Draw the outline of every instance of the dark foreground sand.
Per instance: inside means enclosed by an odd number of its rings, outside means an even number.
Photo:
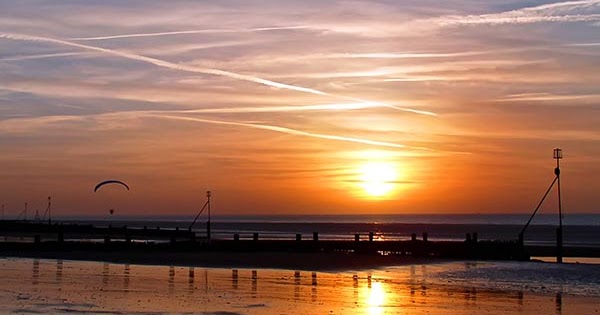
[[[471,263],[415,264],[382,269],[340,272],[312,272],[292,270],[205,268],[138,265],[41,259],[0,258],[0,314],[193,314],[216,315],[265,314],[404,314],[408,315],[425,314],[437,315],[446,314],[598,314],[600,310],[600,298],[563,294],[483,289],[475,284],[458,285],[447,283],[441,274],[475,268]]]

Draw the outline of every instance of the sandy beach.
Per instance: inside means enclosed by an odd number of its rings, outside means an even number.
[[[535,288],[531,281],[520,286],[503,287],[489,284],[495,281],[503,282],[502,272],[511,270],[515,265],[499,263],[449,262],[426,264],[415,263],[402,266],[384,268],[319,272],[279,269],[239,268],[206,268],[175,266],[160,266],[76,261],[56,259],[2,258],[0,264],[2,281],[0,285],[0,314],[27,314],[229,314],[485,314],[595,314],[600,312],[600,296],[597,291],[588,292],[560,284],[554,287],[550,278],[546,288]],[[517,265],[524,270],[546,268],[553,273],[551,265]],[[491,271],[496,273],[496,279],[486,279],[487,275],[474,277]]]

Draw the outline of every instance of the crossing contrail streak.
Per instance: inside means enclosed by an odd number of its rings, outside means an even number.
[[[197,73],[217,75],[224,76],[240,80],[249,81],[265,85],[283,89],[287,89],[302,92],[319,95],[328,95],[327,93],[313,89],[286,84],[252,76],[227,71],[218,69],[204,68],[182,65],[163,60],[140,55],[132,53],[115,50],[99,47],[71,42],[63,40],[45,37],[15,34],[0,33],[0,38],[16,40],[39,42],[44,42],[75,47],[88,50],[96,51],[129,59],[145,62],[161,67],[188,72]]]
[[[151,114],[147,116],[166,119],[180,120],[196,122],[214,124],[238,126],[284,133],[292,135],[301,136],[324,139],[357,143],[378,146],[398,148],[406,148],[433,151],[432,149],[420,147],[412,147],[400,144],[390,142],[378,141],[361,138],[350,137],[308,132],[284,127],[271,125],[219,120],[205,119],[201,118],[187,117],[168,115],[153,115]]]
[[[72,53],[60,53],[42,54],[32,55],[20,56],[8,57],[0,58],[0,61],[14,61],[31,60],[49,58],[64,57],[80,55],[83,53],[74,52],[70,52]]]
[[[0,33],[0,38],[15,40],[50,43],[94,51],[129,59],[149,63],[157,66],[185,72],[208,74],[229,77],[235,79],[252,82],[282,89],[286,89],[310,94],[335,97],[355,101],[371,103],[377,104],[382,107],[386,107],[409,112],[426,115],[437,116],[432,112],[400,107],[379,102],[374,102],[347,96],[333,94],[310,88],[273,81],[249,75],[241,74],[223,70],[190,66],[178,64],[163,60],[132,53],[72,42],[64,40],[45,37],[19,34],[4,33]]]
[[[263,31],[286,30],[306,29],[310,27],[304,26],[288,26],[284,27],[265,27],[261,28],[239,29],[207,29],[191,30],[175,31],[163,32],[141,33],[114,35],[91,37],[85,37],[71,38],[68,40],[80,41],[84,41],[105,40],[126,38],[147,37],[165,36],[174,35],[197,34],[231,33],[236,33],[259,32]]]

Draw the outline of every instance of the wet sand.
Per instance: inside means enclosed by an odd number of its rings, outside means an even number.
[[[471,263],[452,263],[427,265],[415,264],[398,267],[369,270],[334,272],[316,272],[292,270],[212,268],[156,266],[41,259],[7,258],[0,259],[0,313],[27,314],[208,314],[219,315],[257,314],[454,314],[600,314],[600,296],[582,296],[551,292],[543,294],[524,291],[484,289],[477,284],[453,284],[438,276],[441,272],[474,268]]]
[[[207,251],[203,252],[180,252],[174,251],[157,253],[146,250],[67,250],[62,251],[52,250],[35,250],[29,249],[22,251],[0,251],[0,257],[13,257],[91,261],[100,261],[127,264],[160,265],[169,265],[203,267],[230,268],[261,268],[323,271],[359,270],[418,263],[425,263],[433,260],[406,256],[390,256],[355,254],[339,252],[245,252],[238,251],[232,252]]]

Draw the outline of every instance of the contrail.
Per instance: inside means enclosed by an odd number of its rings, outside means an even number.
[[[261,78],[249,75],[240,74],[218,69],[204,68],[177,64],[163,60],[132,53],[115,50],[57,39],[45,37],[5,33],[0,33],[0,38],[15,40],[52,43],[62,45],[88,50],[100,52],[133,60],[145,62],[161,67],[187,72],[207,74],[229,77],[235,79],[257,83],[273,87],[324,96],[328,96],[340,98],[348,100],[372,103],[375,103],[382,107],[392,108],[398,110],[427,115],[436,116],[437,114],[431,112],[405,108],[379,102],[373,102],[352,97],[333,94],[310,88],[282,83]]]
[[[328,104],[307,105],[285,106],[267,106],[245,107],[208,108],[195,109],[175,111],[167,111],[173,113],[189,113],[194,114],[225,113],[251,113],[274,112],[283,112],[306,111],[335,110],[349,110],[380,107],[377,103],[359,102],[361,103],[350,103]]]
[[[238,126],[284,133],[292,135],[340,141],[387,147],[400,148],[406,148],[435,151],[432,149],[421,147],[411,147],[404,145],[395,143],[358,138],[332,135],[326,134],[314,133],[278,126],[252,123],[248,123],[229,121],[205,119],[200,118],[186,117],[167,115],[147,115],[151,117],[198,122],[212,124],[229,125]]]
[[[169,112],[184,113],[250,113],[273,112],[313,111],[330,110],[351,110],[382,107],[382,104],[375,102],[357,99],[352,99],[358,101],[357,103],[347,103],[327,104],[307,105],[285,106],[268,106],[246,107],[213,108],[196,109],[176,111],[171,111]],[[385,105],[388,107],[404,111],[408,111],[424,115],[434,115],[436,114],[426,111],[415,110],[396,107],[392,105]]]
[[[16,61],[27,60],[42,59],[47,58],[64,57],[71,56],[80,55],[83,53],[75,52],[71,52],[69,53],[58,53],[46,54],[42,54],[23,56],[19,56],[0,58],[0,61]]]
[[[339,53],[326,55],[326,58],[330,58],[334,59],[337,58],[376,59],[396,59],[429,58],[459,57],[468,56],[472,56],[488,54],[492,51],[469,51],[467,52],[439,53],[391,53],[387,52],[365,53]]]
[[[600,46],[600,43],[596,42],[592,43],[576,43],[563,45],[563,46],[568,47],[589,47]]]
[[[233,33],[256,32],[266,31],[281,30],[309,29],[308,26],[287,26],[283,27],[265,27],[261,28],[241,29],[205,29],[193,30],[173,31],[165,32],[143,33],[125,34],[117,35],[113,35],[93,37],[87,37],[69,38],[69,40],[80,41],[106,40],[113,39],[144,37],[166,36],[173,35],[198,34],[209,33]]]
[[[293,90],[318,95],[328,95],[328,93],[313,89],[281,83],[260,78],[217,69],[204,68],[182,65],[158,59],[121,51],[81,44],[58,39],[43,37],[26,35],[14,34],[0,33],[0,38],[16,40],[40,42],[45,42],[69,46],[89,50],[96,51],[125,58],[149,63],[161,67],[188,72],[217,75],[224,76],[240,80],[248,81],[278,88]]]

